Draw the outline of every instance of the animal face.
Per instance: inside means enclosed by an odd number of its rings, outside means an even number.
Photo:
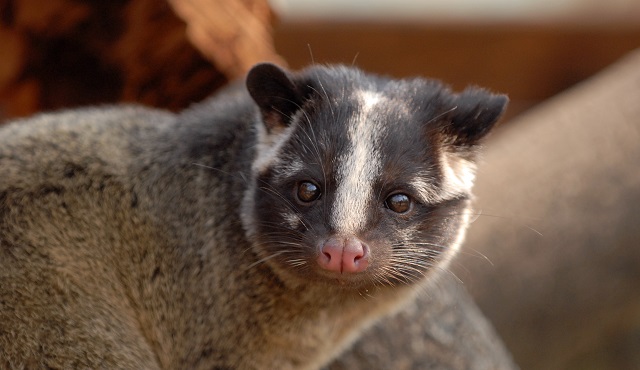
[[[349,287],[362,287],[407,284],[420,281],[431,272],[444,268],[461,243],[469,219],[469,206],[475,166],[473,160],[476,145],[502,112],[506,99],[477,89],[455,96],[438,83],[422,79],[396,80],[367,75],[358,70],[344,67],[313,67],[294,76],[272,65],[259,65],[250,72],[247,82],[248,89],[260,109],[262,122],[258,127],[259,141],[254,170],[254,183],[247,196],[245,222],[261,260],[283,274],[310,281]]]

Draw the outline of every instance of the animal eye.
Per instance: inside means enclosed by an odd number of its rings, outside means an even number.
[[[411,207],[411,199],[406,194],[399,193],[393,194],[388,197],[385,202],[386,207],[394,212],[399,213],[405,213],[409,211]]]
[[[302,202],[307,203],[317,200],[321,194],[320,190],[318,186],[311,182],[303,182],[298,185],[297,194],[298,199]]]

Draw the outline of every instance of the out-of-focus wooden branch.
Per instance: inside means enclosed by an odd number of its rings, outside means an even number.
[[[0,0],[0,120],[31,114],[35,112],[84,105],[120,102],[133,102],[175,110],[179,110],[209,95],[229,80],[239,77],[255,62],[267,60],[284,64],[273,50],[270,27],[273,17],[266,0],[171,0],[171,4],[155,0],[90,1],[68,0]]]
[[[266,0],[243,0],[239,1],[217,0],[168,0],[175,11],[187,24],[187,33],[191,42],[227,76],[239,77],[245,74],[251,66],[258,62],[269,61],[284,65],[284,61],[275,51],[273,45],[271,23],[273,19],[273,15]]]

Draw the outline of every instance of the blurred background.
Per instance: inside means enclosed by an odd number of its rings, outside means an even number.
[[[398,77],[419,75],[442,79],[459,90],[468,84],[478,84],[510,95],[512,102],[508,113],[511,117],[597,72],[640,44],[640,0],[450,0],[323,0],[115,0],[106,2],[97,0],[0,0],[0,118],[22,116],[38,111],[71,106],[121,101],[137,102],[176,110],[203,98],[230,79],[239,78],[255,62],[268,60],[298,68],[314,62],[354,64],[368,70]]]
[[[201,100],[231,80],[240,79],[253,64],[268,60],[297,69],[312,63],[351,63],[366,70],[396,77],[426,76],[443,80],[458,90],[472,83],[508,94],[512,100],[503,124],[520,130],[538,123],[518,120],[524,113],[601,71],[640,46],[640,0],[409,0],[93,0],[0,0],[0,122],[40,111],[116,102],[139,103],[177,111]],[[518,317],[518,304],[511,304],[515,311],[499,311],[510,304],[490,288],[500,286],[517,300],[531,298],[527,307],[544,304],[533,299],[544,295],[523,297],[521,287],[512,291],[495,276],[483,275],[467,262],[469,273],[462,281],[484,279],[494,285],[473,294],[494,324],[522,369],[640,369],[640,316],[629,311],[611,310],[611,316],[626,312],[615,328],[601,329],[610,336],[581,347],[568,345],[593,332],[566,332],[561,341],[554,337],[561,335],[538,322],[524,324],[528,317]],[[542,315],[550,327],[563,328],[561,321],[572,315],[583,320],[575,306],[609,307],[599,294],[608,286],[565,284],[560,288],[551,281],[541,288],[563,297],[564,317],[556,306],[549,304]],[[627,265],[626,289],[618,288],[619,300],[610,300],[617,305],[640,302],[639,262]],[[625,234],[626,262],[638,260],[640,241],[637,237],[638,219],[630,222],[636,234]],[[518,261],[496,258],[479,246],[494,261],[493,274],[505,266],[519,266]],[[601,315],[573,323],[573,328],[609,322]],[[639,211],[637,189],[634,196],[625,211],[637,218]],[[537,244],[553,240],[553,230],[543,239],[521,227]],[[639,98],[640,78],[628,97]],[[598,112],[598,99],[583,106]],[[606,282],[607,270],[592,280]],[[640,107],[640,100],[627,101],[627,107]],[[542,262],[553,265],[553,253]],[[639,163],[640,158],[630,157],[626,162]],[[638,173],[637,165],[623,171]],[[582,200],[598,194],[581,193]],[[590,288],[595,295],[579,295]],[[525,170],[519,178],[529,176]]]
[[[510,94],[511,104],[508,112],[511,117],[593,74],[640,45],[640,0],[597,1],[593,0],[359,0],[353,1],[273,0],[273,5],[280,19],[275,28],[274,40],[277,49],[294,68],[310,64],[312,57],[318,62],[354,63],[366,69],[395,76],[423,75],[441,79],[460,89],[469,84],[477,84]]]

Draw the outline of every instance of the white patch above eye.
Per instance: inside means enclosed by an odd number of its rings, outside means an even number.
[[[417,174],[418,177],[414,178],[409,184],[414,191],[415,191],[419,201],[425,204],[432,204],[437,203],[441,201],[441,191],[432,183],[425,180],[429,174]]]
[[[434,176],[427,173],[417,173],[415,178],[408,183],[417,194],[418,199],[426,204],[434,204],[449,200],[460,196],[470,194],[474,183],[476,167],[474,163],[455,156],[454,154],[443,154],[441,161],[443,174],[442,185],[439,187],[434,184],[434,181],[428,181],[429,176]]]
[[[295,128],[295,124],[292,123],[287,127],[276,132],[268,133],[264,125],[262,124],[257,124],[257,142],[255,159],[252,168],[255,175],[263,172],[279,159],[278,155],[282,147],[290,138]],[[299,114],[297,113],[292,119],[293,122],[298,118]]]
[[[376,147],[384,127],[376,116],[376,109],[384,100],[384,95],[371,91],[360,91],[357,95],[359,104],[358,111],[349,122],[345,122],[348,126],[349,150],[338,158],[337,183],[331,221],[334,228],[338,231],[344,233],[355,233],[364,228],[367,214],[366,209],[373,198],[373,184],[381,169],[381,156]]]
[[[442,198],[448,198],[462,194],[469,194],[471,191],[474,183],[476,167],[475,163],[469,161],[450,153],[444,153],[441,158],[443,171]]]
[[[276,180],[281,179],[289,179],[294,177],[298,174],[304,171],[306,167],[302,160],[298,158],[287,158],[279,160],[279,161],[277,166],[273,167],[274,172],[274,176]]]

